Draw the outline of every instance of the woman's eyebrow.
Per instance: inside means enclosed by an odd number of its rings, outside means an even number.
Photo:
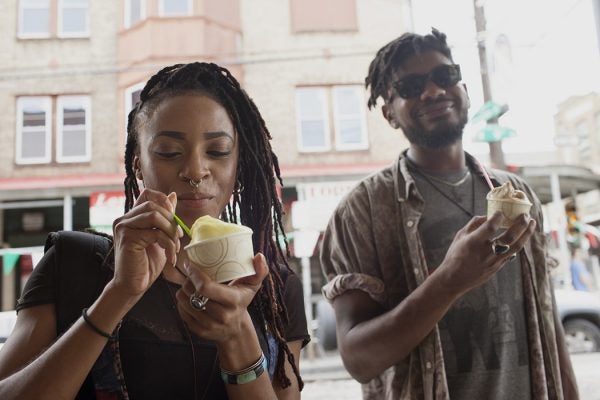
[[[160,131],[155,134],[154,138],[158,138],[159,137],[164,136],[179,140],[184,140],[186,135],[182,132],[176,131]]]
[[[227,137],[233,141],[234,140],[233,136],[229,133],[224,131],[209,131],[204,133],[205,138],[208,140],[218,138],[223,136]]]

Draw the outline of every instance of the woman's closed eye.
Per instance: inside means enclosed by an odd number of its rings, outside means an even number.
[[[232,153],[231,150],[210,150],[206,152],[211,156],[216,157],[216,158],[229,156]]]
[[[158,150],[153,153],[162,158],[169,159],[174,158],[182,154],[181,152],[177,151],[162,151]]]

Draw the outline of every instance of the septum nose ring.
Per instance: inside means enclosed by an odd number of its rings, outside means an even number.
[[[197,189],[198,189],[202,181],[202,177],[199,181],[197,181],[193,179],[189,179],[189,183],[192,188]]]

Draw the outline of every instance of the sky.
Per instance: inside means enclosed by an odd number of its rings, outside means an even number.
[[[492,77],[492,94],[494,99],[509,104],[510,110],[500,120],[500,124],[516,129],[516,136],[502,142],[505,153],[517,153],[555,150],[553,118],[559,103],[574,95],[583,95],[595,91],[600,92],[600,55],[595,28],[592,0],[483,0],[487,24],[487,48],[494,71]],[[473,0],[412,0],[414,28],[417,33],[427,33],[432,26],[446,33],[456,62],[460,64],[471,100],[471,116],[483,105],[483,99],[478,56],[475,40],[475,29]],[[488,153],[488,144],[472,142],[474,132],[479,126],[470,125],[465,132],[465,148],[475,154]],[[502,34],[510,45],[495,51],[497,39]]]

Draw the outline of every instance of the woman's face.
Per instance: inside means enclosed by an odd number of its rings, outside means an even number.
[[[200,216],[209,215],[217,219],[228,203],[235,185],[238,160],[238,140],[232,121],[224,108],[210,97],[199,94],[185,94],[163,99],[158,105],[147,121],[140,123],[138,130],[138,138],[139,148],[134,159],[134,167],[144,186],[168,194],[175,191],[178,199],[176,213],[188,224],[192,224]],[[191,179],[201,184],[195,189],[190,183]]]

